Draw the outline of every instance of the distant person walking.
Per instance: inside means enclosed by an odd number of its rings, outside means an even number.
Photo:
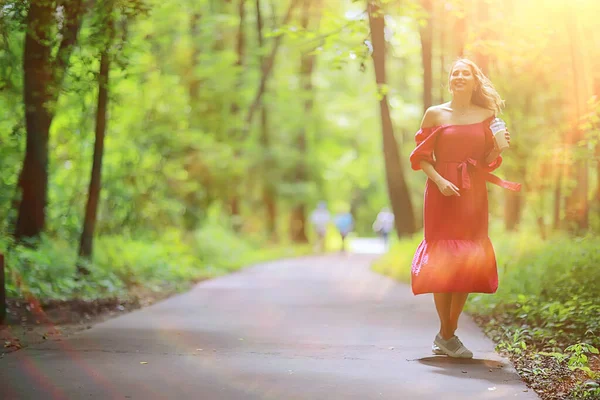
[[[311,215],[310,220],[315,230],[317,237],[317,241],[315,244],[315,251],[320,252],[324,251],[325,238],[327,227],[330,221],[330,214],[324,201],[318,203],[316,208]]]
[[[335,225],[337,229],[340,234],[342,242],[341,249],[344,252],[346,249],[346,243],[345,241],[347,236],[353,229],[353,225],[354,223],[352,214],[349,212],[343,212],[336,215],[335,220]]]
[[[381,236],[383,240],[385,249],[388,250],[389,246],[389,236],[394,227],[395,218],[393,213],[385,206],[378,214],[374,223],[373,224],[373,230]]]

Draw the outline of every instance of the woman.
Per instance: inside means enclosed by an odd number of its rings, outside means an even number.
[[[449,89],[452,95],[452,101],[428,109],[423,117],[421,128],[416,135],[417,146],[410,156],[411,165],[414,170],[423,170],[428,177],[424,198],[424,239],[417,248],[412,264],[412,288],[414,294],[433,293],[435,304],[440,321],[440,330],[434,339],[433,352],[459,358],[473,358],[473,353],[465,347],[455,334],[459,318],[469,293],[494,293],[498,287],[497,269],[494,251],[488,235],[488,205],[486,180],[510,190],[520,191],[520,184],[504,181],[489,173],[500,166],[502,159],[489,125],[504,104],[490,81],[474,63],[466,59],[460,59],[453,64],[449,78]],[[510,143],[510,134],[506,132],[506,138]]]

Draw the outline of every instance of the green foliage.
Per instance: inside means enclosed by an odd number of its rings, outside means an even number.
[[[7,255],[9,295],[45,299],[92,298],[125,294],[136,286],[159,290],[166,285],[177,289],[195,280],[218,275],[260,260],[304,254],[309,248],[269,243],[263,239],[265,227],[261,188],[267,184],[273,188],[277,203],[279,234],[286,230],[290,207],[303,203],[309,207],[324,198],[332,204],[352,205],[357,211],[357,231],[367,233],[378,210],[387,203],[377,122],[376,103],[376,86],[364,63],[370,61],[363,42],[368,33],[363,4],[346,4],[347,15],[339,14],[339,6],[326,4],[318,26],[313,19],[306,30],[299,28],[298,13],[286,27],[278,23],[285,2],[263,3],[265,47],[257,46],[254,8],[247,4],[244,33],[247,44],[242,67],[237,65],[238,6],[212,1],[116,0],[112,14],[115,35],[110,57],[109,108],[102,171],[102,188],[97,219],[93,260],[87,263],[76,258],[87,197],[93,155],[100,51],[107,40],[105,2],[97,2],[86,11],[55,108],[49,139],[49,175],[46,233],[39,241],[17,245],[7,238],[12,231],[19,194],[16,187],[26,143],[22,92],[24,23],[27,12],[26,2],[10,1],[0,9],[0,145],[0,243]],[[268,55],[276,35],[285,35],[263,102],[268,112],[269,146],[263,142],[258,123],[250,127],[247,137],[240,138],[244,115],[257,90],[261,75],[260,58]],[[310,52],[319,55],[312,78],[315,89],[308,93],[299,78],[301,53]],[[229,203],[234,192],[242,194],[241,235],[230,230]],[[75,280],[76,263],[85,263],[91,274]],[[307,146],[305,153],[298,150],[298,136],[305,129]],[[304,115],[305,100],[314,99],[313,115]],[[307,176],[300,181],[297,172],[299,163],[306,166]],[[401,98],[390,86],[390,97]],[[417,55],[418,47],[411,47],[410,54]],[[220,218],[214,219],[214,210],[219,209]],[[337,235],[330,242],[337,246]]]
[[[521,234],[514,237],[502,237],[498,242],[497,251],[505,256],[498,293],[493,296],[473,295],[468,304],[468,311],[487,321],[486,329],[498,343],[498,348],[520,357],[522,353],[538,352],[539,357],[550,357],[556,361],[558,367],[574,372],[583,371],[589,379],[599,379],[599,374],[591,369],[588,358],[589,354],[597,354],[600,342],[600,272],[597,267],[600,257],[597,250],[600,245],[600,237],[592,236],[577,239],[564,236],[559,236],[545,242],[530,234]],[[593,398],[598,389],[580,382],[571,390],[570,398]],[[542,368],[534,367],[531,373],[548,375]]]
[[[585,372],[591,378],[596,376],[600,374],[595,373],[590,369],[587,354],[599,354],[599,350],[593,346],[583,343],[577,343],[566,348],[565,353],[569,354],[568,362],[568,366],[570,370],[581,370]]]
[[[523,329],[516,329],[512,332],[507,332],[507,339],[499,343],[496,347],[497,349],[504,350],[511,353],[520,354],[527,349],[527,345],[524,339],[528,333],[528,331]]]
[[[252,245],[249,243],[240,239],[235,233],[216,224],[211,223],[202,227],[195,235],[195,243],[198,248],[198,256],[205,262],[213,263],[224,266],[225,269],[229,269],[243,260],[252,249]]]
[[[190,231],[201,229],[213,205],[226,208],[234,190],[244,192],[242,222],[248,224],[262,206],[260,189],[265,183],[273,187],[278,205],[280,225],[287,223],[286,213],[295,205],[303,202],[310,208],[320,199],[352,205],[356,213],[356,229],[363,234],[370,234],[373,217],[387,202],[376,105],[377,93],[364,40],[369,36],[364,3],[344,4],[345,13],[340,13],[339,5],[324,3],[321,18],[312,19],[306,30],[299,27],[299,8],[287,27],[278,24],[287,2],[263,3],[265,47],[260,48],[257,43],[254,8],[247,4],[245,29],[246,49],[243,68],[236,65],[236,37],[239,21],[236,6],[219,2],[178,0],[172,2],[119,0],[115,2],[115,39],[109,89],[109,115],[102,171],[102,189],[96,231],[100,236],[140,237],[165,227]],[[93,155],[99,50],[104,43],[104,19],[99,4],[87,10],[65,79],[50,132],[49,184],[46,231],[50,238],[74,242],[79,240]],[[23,18],[27,13],[21,2],[9,2],[0,14],[4,46],[0,46],[0,169],[0,232],[10,232],[14,221],[14,202],[18,200],[16,184],[23,157],[25,138],[22,101]],[[268,111],[269,147],[263,145],[259,124],[253,124],[243,141],[235,132],[244,126],[243,117],[259,86],[261,57],[269,54],[275,35],[285,35],[263,102]],[[418,81],[412,81],[409,100],[406,89],[404,76],[394,77],[388,88],[395,120],[406,124],[405,112],[399,106],[417,97]],[[314,89],[311,93],[304,91],[299,75],[301,52],[313,52],[318,55],[312,77]],[[411,46],[403,46],[403,58],[413,57],[412,72],[418,67],[418,36],[411,33]],[[298,134],[306,128],[307,152],[297,150]],[[304,100],[313,97],[313,115],[304,115]],[[297,165],[306,165],[307,178],[298,180]],[[405,32],[395,31],[394,40],[403,40]],[[200,88],[194,96],[191,89],[195,83]],[[233,104],[241,110],[233,115]],[[194,15],[201,17],[193,27]]]
[[[177,232],[169,232],[153,240],[143,240],[117,236],[104,236],[97,242],[92,269],[110,270],[125,287],[144,286],[157,290],[161,290],[161,285],[178,285],[211,275],[194,255],[189,245],[181,240]]]
[[[510,351],[518,351],[528,345],[533,345],[541,350],[563,348],[572,343],[579,343],[584,339],[593,346],[600,346],[600,271],[597,267],[600,263],[600,237],[571,238],[561,235],[544,242],[538,236],[526,231],[517,233],[505,234],[498,233],[491,235],[497,257],[499,269],[499,290],[495,295],[472,294],[466,307],[471,313],[487,316],[497,326],[508,323],[501,335],[505,340],[504,347]],[[403,240],[393,246],[392,251],[373,264],[374,270],[405,282],[410,281],[410,262],[421,236],[416,234],[414,238]]]
[[[538,354],[552,358],[560,365],[565,363],[569,370],[574,371],[581,370],[591,379],[596,379],[600,378],[600,372],[594,371],[590,368],[588,354],[597,355],[599,354],[599,350],[594,346],[584,343],[578,343],[568,347],[562,352],[539,352]]]
[[[556,372],[547,364],[546,359],[554,360],[558,369],[574,372],[581,371],[590,379],[600,378],[589,363],[590,355],[597,355],[600,339],[600,271],[597,267],[600,263],[600,236],[572,238],[560,233],[546,241],[525,228],[518,232],[504,233],[499,229],[492,229],[491,235],[497,257],[499,274],[499,290],[495,295],[471,294],[467,303],[467,310],[484,324],[487,332],[497,343],[497,349],[507,353],[519,363],[519,371],[528,379],[546,377],[555,377]],[[408,283],[410,279],[410,261],[422,236],[417,236],[403,240],[393,246],[391,252],[376,261],[373,266],[374,270]],[[569,398],[595,398],[599,388],[591,381],[577,383]]]
[[[35,298],[40,300],[49,299],[65,300],[74,297],[86,298],[109,297],[123,294],[124,286],[111,268],[93,268],[90,275],[84,280],[75,280],[75,268],[77,257],[76,249],[66,241],[44,237],[35,243],[24,245],[11,246],[5,254],[7,274],[7,296],[12,297]],[[35,248],[30,247],[35,244]]]
[[[406,238],[392,243],[390,251],[374,262],[372,267],[374,271],[406,283],[410,282],[411,272],[411,266],[414,253],[418,245],[423,239],[422,232],[418,232],[410,238]]]
[[[600,398],[600,386],[597,382],[591,381],[585,382],[578,382],[572,392],[573,398],[583,399],[587,399],[594,400]]]
[[[506,260],[500,271],[500,288],[495,296],[473,295],[468,306],[470,310],[480,314],[503,315],[521,326],[537,327],[539,337],[534,338],[537,345],[543,348],[552,348],[556,346],[579,342],[582,338],[586,338],[595,346],[600,345],[600,302],[600,270],[596,267],[600,261],[600,255],[597,250],[600,245],[600,238],[595,236],[577,239],[558,237],[545,242],[527,234],[509,238],[502,238],[496,242],[499,260]]]
[[[179,231],[171,230],[153,238],[140,239],[122,235],[116,236],[103,236],[97,239],[93,260],[87,266],[91,274],[76,279],[77,248],[66,241],[44,237],[36,243],[31,243],[27,246],[11,244],[7,238],[0,241],[1,248],[6,250],[7,281],[7,292],[9,297],[33,297],[41,301],[53,299],[63,300],[75,298],[92,299],[107,297],[126,296],[137,287],[158,291],[186,289],[199,280],[224,274],[250,264],[278,258],[297,256],[309,252],[310,248],[283,244],[264,248],[254,240],[243,239],[224,228],[210,225],[185,238]]]

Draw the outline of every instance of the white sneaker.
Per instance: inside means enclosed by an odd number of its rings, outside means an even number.
[[[432,346],[432,353],[435,355],[445,355],[445,354],[438,345],[434,342]]]
[[[472,358],[473,354],[470,350],[465,347],[463,343],[459,340],[457,336],[454,336],[448,340],[445,340],[438,334],[435,339],[434,342],[444,354],[454,358]]]

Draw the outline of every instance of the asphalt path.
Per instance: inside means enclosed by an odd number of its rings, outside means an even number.
[[[431,344],[438,328],[431,296],[413,296],[409,287],[372,272],[369,265],[384,248],[378,240],[359,240],[351,242],[352,253],[330,254],[278,261],[252,266],[230,275],[202,282],[190,291],[137,311],[103,322],[70,337],[52,340],[5,355],[0,361],[0,399],[278,399],[341,399],[473,400],[496,399],[538,399],[534,392],[526,388],[508,361],[496,354],[492,343],[467,316],[463,316],[458,334],[475,355],[474,360],[457,360],[431,354]]]

